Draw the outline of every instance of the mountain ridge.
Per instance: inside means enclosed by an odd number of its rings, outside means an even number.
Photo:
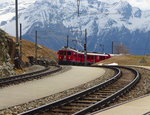
[[[145,46],[148,40],[148,31],[150,30],[149,23],[150,19],[148,19],[150,16],[150,11],[143,11],[136,7],[132,7],[128,2],[117,2],[110,4],[96,0],[92,1],[88,0],[83,0],[80,6],[80,15],[78,18],[76,3],[71,0],[67,1],[68,0],[56,0],[52,2],[48,0],[41,0],[33,3],[23,10],[20,11],[19,16],[20,23],[24,24],[23,25],[23,29],[24,37],[30,41],[34,41],[34,33],[37,29],[39,36],[44,39],[39,39],[39,43],[45,45],[50,48],[57,50],[66,44],[66,36],[69,35],[70,37],[70,46],[76,47],[72,41],[77,39],[76,48],[83,49],[84,35],[84,30],[87,29],[88,31],[88,50],[93,51],[101,51],[100,45],[103,44],[106,53],[111,53],[112,49],[111,42],[113,41],[119,42],[125,44],[129,48],[131,53],[136,54],[141,54],[150,53],[150,51]],[[16,32],[9,29],[15,24],[15,20],[11,19],[6,22],[4,22],[0,28],[2,28],[12,35]],[[83,31],[82,33],[72,32],[70,31],[76,31],[74,30]],[[143,44],[140,44],[142,40]],[[43,33],[40,31],[45,31]]]

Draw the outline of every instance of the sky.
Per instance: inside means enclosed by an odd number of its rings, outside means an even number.
[[[112,3],[112,1],[114,2],[115,1],[115,2],[120,1],[125,1],[129,2],[132,6],[138,7],[143,10],[150,10],[150,0],[103,0],[98,0],[101,1],[111,3]]]
[[[132,6],[139,7],[140,9],[142,9],[142,10],[150,10],[150,0],[99,0],[99,1],[108,2],[108,3],[117,2],[117,1],[128,1]],[[15,0],[0,0],[0,3],[5,2],[5,1],[15,1]],[[18,1],[26,1],[27,2],[27,1],[30,1],[31,2],[32,1],[32,2],[36,0],[18,0]],[[77,0],[74,0],[74,1],[77,1]],[[51,0],[50,0],[51,1]],[[66,1],[67,1],[67,0]],[[73,0],[72,0],[73,1]],[[82,0],[81,1],[82,1]]]

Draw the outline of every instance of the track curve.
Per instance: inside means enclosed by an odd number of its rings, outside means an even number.
[[[116,75],[110,79],[106,81],[105,82],[93,87],[74,95],[68,97],[64,99],[57,101],[53,103],[48,104],[35,109],[19,114],[22,115],[29,115],[38,114],[43,115],[56,114],[54,115],[63,114],[71,114],[80,115],[93,112],[97,110],[101,109],[108,105],[115,100],[129,91],[132,87],[136,85],[140,79],[140,75],[139,72],[131,68],[122,66],[117,66],[113,67],[107,66],[103,66],[108,68],[112,68],[116,71]],[[126,75],[131,73],[130,78],[126,79]],[[117,69],[120,68],[122,69]]]
[[[40,78],[47,75],[54,73],[61,70],[63,68],[60,66],[54,66],[57,68],[52,70],[51,69],[50,67],[45,67],[44,69],[33,72],[28,73],[14,76],[6,78],[4,78],[0,79],[0,87],[5,87],[5,86],[18,83],[30,80]]]

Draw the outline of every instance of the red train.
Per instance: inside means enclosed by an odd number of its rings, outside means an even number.
[[[62,49],[58,51],[58,56],[59,64],[64,64],[79,65],[84,65],[85,63],[85,58],[84,53],[83,51],[79,51],[72,48],[66,47],[62,48]],[[86,64],[89,65],[94,63],[99,62],[103,60],[107,59],[111,57],[110,54],[103,54],[92,52],[87,52],[87,56],[86,60],[87,58]]]

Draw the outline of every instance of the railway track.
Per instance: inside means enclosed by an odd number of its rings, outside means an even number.
[[[40,115],[72,115],[70,114],[78,115],[82,115],[93,112],[97,110],[104,109],[102,108],[106,107],[113,102],[126,93],[138,83],[140,79],[140,75],[139,72],[134,69],[127,67],[119,66],[115,66],[117,67],[110,67],[112,68],[116,71],[116,75],[114,76],[110,79],[106,81],[105,82],[91,88],[81,92],[65,98],[65,99],[60,100],[34,109],[20,114],[21,115],[35,115],[33,114]]]
[[[60,66],[55,66],[56,68],[51,70],[51,67],[45,67],[44,69],[33,72],[28,73],[14,76],[6,78],[4,78],[0,79],[0,87],[4,87],[9,85],[23,82],[35,79],[40,78],[47,75],[54,73],[62,69],[62,67]]]

